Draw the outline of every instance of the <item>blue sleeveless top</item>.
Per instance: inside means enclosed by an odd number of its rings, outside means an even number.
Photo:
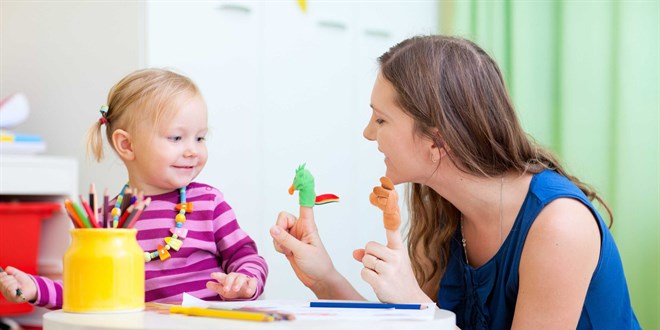
[[[493,258],[479,268],[474,268],[466,264],[461,242],[461,232],[457,229],[450,246],[450,256],[446,271],[441,280],[438,296],[438,306],[452,311],[456,314],[457,325],[463,329],[511,329],[515,309],[519,285],[519,264],[526,237],[532,224],[542,209],[549,203],[558,198],[572,198],[578,200],[588,207],[597,219],[601,235],[601,243],[600,256],[589,286],[577,329],[641,329],[631,306],[627,285],[620,257],[612,236],[603,220],[586,196],[568,179],[551,170],[545,170],[532,178],[528,192],[509,235]]]

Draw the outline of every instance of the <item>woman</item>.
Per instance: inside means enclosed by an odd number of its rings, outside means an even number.
[[[535,143],[524,133],[513,108],[497,65],[480,47],[467,40],[441,36],[424,36],[403,40],[379,58],[380,69],[371,97],[372,118],[363,132],[366,139],[378,142],[378,149],[385,155],[386,175],[396,184],[411,183],[409,191],[410,225],[406,249],[398,232],[388,232],[387,246],[372,242],[353,254],[363,264],[362,278],[372,286],[381,301],[405,303],[435,301],[439,307],[456,313],[458,327],[471,329],[496,328],[639,328],[630,300],[619,254],[608,227],[590,201],[596,199],[607,207],[596,193],[565,171],[552,154]],[[285,254],[299,279],[321,299],[364,299],[335,269],[319,237],[311,211],[304,211],[297,220],[292,214],[281,213],[271,231],[276,249]]]

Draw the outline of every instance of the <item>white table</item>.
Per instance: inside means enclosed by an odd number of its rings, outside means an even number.
[[[180,315],[176,314],[162,314],[155,311],[147,311],[127,313],[83,314],[66,313],[60,310],[46,313],[43,318],[43,330],[75,330],[90,329],[95,330],[124,329],[134,329],[138,330],[147,329],[161,330],[212,329],[232,330],[273,329],[321,329],[325,330],[348,329],[362,330],[367,329],[389,329],[396,330],[409,329],[422,330],[431,329],[436,330],[455,329],[455,316],[451,311],[436,309],[435,316],[432,321],[394,320],[381,321],[367,320],[305,320],[262,322],[244,321]]]

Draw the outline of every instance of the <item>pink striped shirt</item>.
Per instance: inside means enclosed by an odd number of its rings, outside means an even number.
[[[218,294],[206,288],[206,282],[211,281],[210,272],[234,272],[244,274],[257,279],[257,289],[255,295],[248,300],[257,299],[263,292],[268,270],[265,260],[259,256],[255,242],[239,227],[232,209],[225,201],[222,192],[208,185],[194,182],[187,185],[186,200],[193,203],[193,212],[187,213],[184,227],[189,231],[179,251],[170,250],[171,258],[165,261],[153,260],[145,264],[145,302],[180,302],[184,292],[205,300],[223,300]],[[179,200],[179,191],[175,191],[151,197],[153,201],[133,226],[138,230],[137,240],[142,249],[149,252],[155,251],[158,244],[164,244],[163,238],[171,236],[170,229],[175,223],[174,218],[178,212],[174,209]],[[37,298],[34,305],[55,309],[62,308],[62,283],[39,276],[32,276],[37,286]],[[115,205],[112,200],[108,209]]]

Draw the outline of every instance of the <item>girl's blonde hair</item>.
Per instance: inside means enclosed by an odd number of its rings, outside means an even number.
[[[106,125],[106,137],[112,148],[112,135],[115,130],[120,129],[130,132],[136,132],[154,127],[166,116],[173,115],[175,110],[184,100],[201,95],[198,87],[187,77],[165,69],[145,69],[132,72],[113,86],[108,95],[107,104],[107,112],[102,115],[104,119],[95,122],[89,129],[87,135],[87,154],[92,154],[97,162],[103,159],[103,146],[101,126]]]
[[[488,54],[477,45],[465,39],[442,36],[422,36],[408,39],[394,46],[379,58],[382,75],[394,86],[397,94],[396,101],[403,110],[415,120],[415,134],[431,138],[438,147],[448,150],[449,159],[460,169],[470,174],[485,177],[498,177],[510,169],[523,173],[538,173],[546,169],[551,169],[568,178],[585,193],[590,200],[596,199],[605,207],[612,221],[612,215],[608,207],[595,191],[575,177],[568,174],[551,152],[534,142],[522,129],[508,94],[498,66]],[[409,186],[408,199],[410,214],[410,228],[407,235],[409,252],[416,279],[425,293],[436,300],[440,281],[449,259],[449,248],[451,240],[458,227],[460,211],[428,186],[414,183]]]

